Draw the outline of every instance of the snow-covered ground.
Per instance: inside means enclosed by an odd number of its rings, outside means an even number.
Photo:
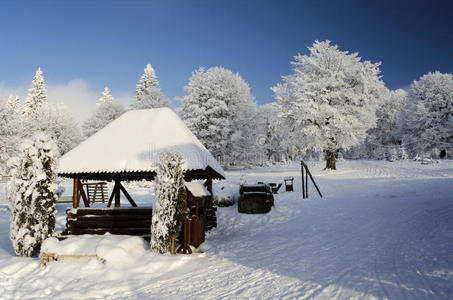
[[[320,199],[311,185],[308,200],[301,200],[300,169],[297,165],[227,172],[228,180],[217,184],[216,188],[237,189],[242,177],[252,184],[257,181],[282,182],[284,176],[295,176],[295,192],[276,194],[275,207],[267,215],[252,215],[238,214],[236,206],[218,209],[218,227],[208,234],[203,253],[190,255],[160,256],[148,252],[122,262],[107,260],[104,265],[97,261],[85,262],[53,262],[42,268],[38,259],[15,257],[9,239],[9,214],[4,196],[0,196],[0,299],[22,299],[51,298],[55,299],[184,298],[314,298],[318,299],[347,298],[367,299],[380,298],[403,299],[453,299],[453,161],[442,161],[438,164],[426,165],[411,161],[396,162],[368,161],[344,161],[338,163],[338,171],[331,172],[323,171],[320,164],[310,163],[311,170],[325,197]],[[129,190],[140,204],[149,203],[152,197],[144,193],[143,189]],[[59,204],[59,228],[64,224],[64,205]]]

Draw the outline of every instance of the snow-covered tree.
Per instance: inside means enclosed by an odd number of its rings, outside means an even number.
[[[11,179],[8,185],[8,197],[12,213],[10,227],[10,237],[15,251],[17,255],[26,256],[38,256],[42,242],[54,233],[56,219],[56,202],[57,198],[56,171],[56,160],[57,152],[56,147],[52,140],[45,135],[41,134],[36,136],[31,140],[27,140],[22,144],[19,156],[11,161]]]
[[[102,91],[102,96],[98,99],[98,103],[110,102],[114,100],[113,96],[112,96],[108,87],[105,87],[103,93]]]
[[[386,90],[383,92],[382,101],[379,105],[376,112],[376,127],[369,130],[369,134],[364,147],[360,147],[368,153],[363,153],[362,157],[366,157],[392,160],[400,158],[400,154],[403,155],[402,151],[401,142],[398,131],[398,122],[400,115],[403,111],[406,103],[406,92],[401,89],[392,91]]]
[[[19,97],[17,96],[10,95],[8,99],[8,105],[14,113],[19,114],[21,111],[21,106]]]
[[[125,108],[119,100],[115,99],[108,93],[104,89],[103,96],[99,100],[97,104],[94,112],[89,119],[88,119],[83,123],[82,128],[83,134],[85,138],[87,138],[106,126],[125,112]]]
[[[47,134],[56,144],[60,155],[64,154],[76,146],[82,139],[78,125],[76,121],[65,105],[61,104],[54,105],[44,104],[39,109],[33,118],[25,118],[24,122],[25,132],[25,136],[30,137],[37,133],[41,132]]]
[[[29,89],[28,94],[24,108],[23,112],[25,116],[30,117],[36,115],[39,109],[43,104],[47,103],[47,94],[43,74],[39,67],[32,82],[32,88]]]
[[[413,82],[408,90],[406,107],[404,112],[401,116],[400,123],[401,123],[400,132],[404,143],[411,152],[414,155],[426,152],[431,153],[441,152],[441,156],[444,156],[447,151],[453,151],[453,74],[444,74],[437,71],[436,72],[425,74],[418,80]]]
[[[186,95],[181,99],[180,115],[187,126],[207,148],[215,156],[225,165],[246,164],[248,160],[247,154],[256,151],[255,134],[256,126],[254,122],[256,115],[256,107],[248,85],[239,74],[234,74],[229,70],[219,67],[214,67],[206,71],[202,68],[193,73],[185,89]]]
[[[169,101],[164,100],[164,95],[161,90],[154,70],[149,63],[144,70],[144,72],[136,88],[136,95],[133,101],[130,105],[131,109],[144,109],[166,107],[169,105]]]
[[[11,106],[9,102],[0,102],[0,174],[7,174],[7,162],[10,158],[14,156],[22,138],[22,121],[20,113],[16,112],[15,108]]]
[[[372,63],[368,61],[362,61],[358,54],[339,50],[337,45],[331,45],[330,41],[316,42],[309,49],[310,55],[297,55],[292,63],[294,67],[294,74],[283,77],[283,83],[273,87],[274,95],[282,109],[289,131],[293,133],[293,137],[298,146],[299,155],[304,155],[309,151],[326,153],[326,169],[336,169],[336,158],[340,149],[346,150],[363,142],[367,135],[367,130],[375,126],[376,118],[376,109],[380,100],[384,85],[380,78],[379,63]]]
[[[258,125],[256,133],[259,133],[257,143],[264,152],[264,159],[271,163],[281,162],[290,159],[290,149],[292,146],[292,141],[286,127],[282,121],[280,107],[275,102],[271,102],[259,107],[257,117]]]
[[[157,173],[157,196],[153,210],[151,233],[151,250],[158,253],[170,253],[175,254],[175,241],[181,229],[185,216],[184,208],[185,196],[184,176],[182,167],[183,161],[181,157],[175,153],[169,152],[161,155],[161,165]]]

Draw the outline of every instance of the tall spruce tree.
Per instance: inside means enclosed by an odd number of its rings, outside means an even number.
[[[161,155],[161,164],[157,174],[157,198],[154,206],[153,213],[151,231],[151,251],[158,253],[176,253],[175,246],[175,241],[181,229],[185,216],[184,208],[185,192],[183,166],[183,160],[178,154],[170,152]]]
[[[24,108],[23,112],[26,117],[31,117],[36,115],[43,104],[47,103],[47,94],[44,80],[43,73],[39,67],[32,82],[32,88],[29,89],[28,94]]]
[[[87,138],[106,126],[125,112],[124,107],[120,101],[114,98],[110,93],[108,88],[105,88],[102,94],[102,97],[99,99],[94,112],[82,125],[82,129],[84,137]]]
[[[164,99],[164,95],[161,90],[154,70],[149,63],[144,70],[144,72],[136,88],[136,95],[133,101],[130,106],[131,109],[144,109],[166,107],[170,104],[168,101]]]
[[[51,139],[45,135],[40,134],[35,136],[32,140],[27,140],[22,144],[19,156],[11,161],[11,174],[12,178],[8,185],[8,197],[12,213],[10,227],[10,236],[14,250],[17,255],[26,256],[38,256],[42,242],[54,233],[55,225],[57,192],[56,177],[56,160],[57,150],[55,145]]]

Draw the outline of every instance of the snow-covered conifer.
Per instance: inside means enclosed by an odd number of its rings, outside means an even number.
[[[43,73],[39,67],[32,82],[33,87],[29,89],[27,99],[26,97],[26,102],[24,106],[24,112],[23,110],[24,115],[28,117],[36,115],[39,109],[43,104],[47,103],[47,94],[44,80]]]
[[[401,116],[400,123],[400,133],[404,144],[413,156],[424,152],[433,153],[437,152],[444,153],[453,151],[453,74],[444,74],[437,71],[423,75],[419,80],[413,82],[408,90],[406,107],[404,112]]]
[[[93,114],[83,123],[82,128],[83,134],[85,138],[87,138],[106,126],[125,112],[124,106],[122,104],[119,100],[115,99],[108,92],[106,98],[102,97],[100,98],[95,110]],[[105,94],[105,89],[103,95]]]
[[[346,150],[363,142],[367,135],[367,130],[375,126],[376,114],[376,109],[380,100],[384,85],[380,78],[379,64],[361,60],[357,53],[350,54],[346,51],[340,51],[336,45],[331,45],[330,41],[316,42],[309,49],[310,55],[297,55],[292,63],[294,67],[294,74],[283,77],[284,83],[273,88],[275,96],[282,108],[283,116],[287,122],[289,131],[293,132],[295,141],[299,148],[299,155],[304,155],[309,151],[326,153],[326,169],[336,169],[336,157],[340,149]]]
[[[48,237],[54,233],[55,223],[57,193],[56,176],[56,158],[57,154],[56,147],[52,140],[45,135],[41,134],[35,136],[32,140],[27,140],[22,144],[19,156],[11,160],[11,179],[8,185],[8,197],[12,213],[10,227],[10,236],[14,250],[17,255],[26,256],[36,256],[39,254],[41,243]]]
[[[131,109],[144,109],[166,107],[169,105],[169,101],[164,99],[164,95],[161,90],[154,70],[149,63],[144,70],[144,72],[136,88],[136,95],[133,101],[130,105]]]
[[[17,114],[19,114],[21,111],[21,107],[20,100],[18,96],[13,97],[13,95],[10,95],[8,99],[8,105],[11,109],[11,110]]]
[[[190,130],[194,133],[207,149],[225,165],[246,164],[248,159],[247,154],[256,151],[255,134],[256,126],[254,122],[256,117],[256,106],[250,93],[250,89],[248,85],[239,74],[234,74],[229,70],[219,67],[214,67],[205,71],[202,67],[193,73],[185,90],[186,94],[181,100],[180,113],[181,117]]]
[[[183,161],[181,157],[175,153],[169,152],[161,155],[161,165],[157,173],[157,196],[153,210],[152,224],[151,229],[151,250],[158,253],[170,253],[175,254],[175,241],[181,229],[185,216],[184,207],[185,195],[184,176],[182,167]]]
[[[113,96],[112,96],[108,87],[105,87],[103,92],[101,98],[98,99],[98,103],[100,103],[109,102],[114,100]]]

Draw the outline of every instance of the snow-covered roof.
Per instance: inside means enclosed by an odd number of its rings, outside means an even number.
[[[225,177],[223,169],[216,160],[179,118],[174,111],[169,108],[159,108],[157,109],[133,110],[127,112],[87,139],[75,148],[61,157],[59,165],[59,174],[64,175],[88,173],[113,173],[136,172],[152,172],[156,170],[159,163],[160,153],[171,151],[178,153],[184,160],[184,171],[199,170],[207,170],[211,169],[223,177]]]
[[[191,182],[185,182],[185,185],[186,187],[191,193],[194,197],[204,197],[212,195],[200,181],[193,181]]]

